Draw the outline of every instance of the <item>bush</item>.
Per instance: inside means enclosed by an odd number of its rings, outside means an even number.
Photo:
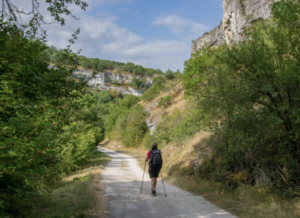
[[[106,134],[108,135],[110,139],[122,140],[125,146],[130,147],[135,147],[141,144],[144,136],[148,130],[147,126],[145,122],[147,114],[144,110],[141,105],[132,105],[134,104],[127,105],[126,99],[119,101],[120,108],[118,108],[110,114],[106,121],[107,130]],[[110,105],[115,108],[116,108],[116,105]]]
[[[150,131],[148,131],[145,135],[143,139],[143,142],[142,143],[145,148],[150,149],[151,149],[153,143],[157,141],[157,139],[154,134],[152,135],[151,136]]]
[[[168,96],[160,98],[159,102],[158,103],[158,107],[162,107],[166,108],[172,104],[172,98],[171,96]]]
[[[160,143],[166,144],[171,143],[178,145],[188,138],[193,136],[193,135],[201,130],[204,126],[205,120],[209,119],[198,110],[196,106],[191,102],[189,102],[190,107],[182,111],[176,110],[171,114],[163,117],[163,119],[158,125],[155,132],[151,138],[153,138]]]
[[[172,70],[168,69],[165,74],[165,77],[170,80],[175,78],[175,75]]]
[[[152,100],[159,95],[160,91],[161,91],[165,88],[166,82],[165,78],[162,76],[158,76],[153,79],[153,86],[144,92],[142,96],[142,100],[148,102]]]
[[[161,87],[157,86],[159,85],[154,85],[145,92],[144,92],[141,98],[145,101],[148,102],[152,100],[158,96],[161,90]]]

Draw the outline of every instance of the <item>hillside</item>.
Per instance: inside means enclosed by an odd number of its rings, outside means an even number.
[[[153,142],[157,142],[164,155],[164,172],[176,184],[192,192],[203,196],[236,215],[243,217],[299,217],[300,151],[299,99],[300,93],[299,66],[299,29],[294,27],[299,26],[299,3],[291,0],[282,0],[271,5],[271,19],[257,21],[246,29],[242,40],[227,44],[223,43],[218,46],[204,46],[185,63],[184,75],[178,75],[174,81],[156,77],[156,83],[142,95],[141,100],[131,105],[122,100],[118,104],[118,110],[109,115],[110,129],[106,129],[106,135],[115,148],[142,153],[143,157]]]
[[[219,207],[224,209],[239,217],[244,217],[249,218],[256,217],[261,218],[270,217],[298,217],[300,204],[298,200],[292,200],[285,198],[279,193],[270,191],[269,187],[263,186],[251,186],[244,182],[243,175],[236,175],[242,177],[237,186],[232,186],[230,183],[237,180],[228,178],[226,183],[217,181],[201,170],[202,167],[207,167],[209,159],[214,160],[215,155],[213,151],[214,147],[210,142],[212,132],[205,129],[199,118],[202,114],[197,113],[197,106],[194,99],[184,95],[184,88],[179,80],[167,81],[166,87],[152,101],[142,101],[138,102],[147,113],[144,118],[149,130],[144,133],[144,137],[139,139],[140,143],[128,146],[124,142],[127,136],[121,134],[111,133],[107,132],[108,138],[101,143],[101,146],[118,151],[128,153],[138,158],[140,167],[144,168],[144,157],[154,141],[158,142],[163,154],[164,163],[163,170],[164,177],[167,181],[188,191],[203,197]],[[168,96],[171,96],[172,101],[166,106],[160,106],[161,100]],[[134,112],[129,112],[126,116],[130,115]]]
[[[137,96],[141,96],[148,88],[152,86],[152,81],[154,77],[165,74],[160,69],[156,69],[146,68],[140,65],[137,65],[131,62],[125,63],[114,61],[104,60],[97,58],[89,58],[73,53],[71,55],[73,63],[72,64],[76,65],[76,70],[74,76],[78,78],[85,78],[90,86],[102,90],[115,90],[120,93],[124,94],[128,94]],[[46,52],[46,56],[49,60],[52,65],[59,63],[65,52],[65,50],[59,50],[52,46],[47,48]]]
[[[169,81],[167,89],[159,94],[156,98],[149,102],[145,102],[143,101],[140,103],[149,114],[149,118],[147,118],[146,123],[153,138],[161,138],[159,131],[162,125],[169,125],[167,131],[175,127],[172,125],[179,125],[184,119],[188,118],[192,108],[192,99],[185,98],[184,94],[184,90],[180,81],[176,80],[174,81]],[[207,132],[200,129],[191,132],[186,135],[182,135],[182,138],[177,142],[170,139],[171,144],[163,140],[161,145],[163,149],[165,157],[174,157],[170,159],[166,158],[165,167],[169,169],[169,173],[177,168],[187,168],[189,172],[195,172],[197,165],[201,164],[200,156],[207,152],[204,145],[206,140],[210,134]],[[171,99],[169,104],[165,106],[159,106],[161,101],[170,95]],[[156,132],[157,127],[158,131]]]
[[[106,91],[114,90],[122,94],[127,94],[131,95],[140,96],[149,88],[152,86],[152,79],[158,75],[149,76],[145,76],[135,75],[132,73],[115,69],[113,70],[106,70],[102,72],[93,72],[93,70],[87,70],[79,66],[77,70],[75,71],[74,76],[77,77],[83,77],[87,80],[90,87],[96,88],[100,90],[108,90]]]

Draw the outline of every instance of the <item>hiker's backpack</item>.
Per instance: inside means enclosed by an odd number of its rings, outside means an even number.
[[[162,165],[163,161],[162,162],[161,151],[157,149],[156,150],[152,150],[151,153],[151,158],[149,164],[152,165]]]

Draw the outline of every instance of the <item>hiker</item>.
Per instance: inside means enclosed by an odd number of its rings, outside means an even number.
[[[159,174],[162,167],[163,162],[161,154],[161,151],[157,149],[157,143],[153,143],[152,148],[152,149],[148,151],[145,161],[146,162],[150,161],[149,162],[149,169],[148,169],[151,180],[151,186],[152,196],[156,196],[156,189],[157,179]]]

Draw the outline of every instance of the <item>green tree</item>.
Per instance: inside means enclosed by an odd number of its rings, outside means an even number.
[[[298,122],[300,114],[298,109],[300,100],[299,59],[298,53],[300,44],[299,37],[300,32],[298,27],[300,6],[299,1],[283,0],[272,5],[272,11],[273,19],[256,23],[252,28],[248,29],[244,40],[229,47],[223,45],[217,48],[204,48],[191,58],[186,64],[183,82],[187,94],[194,96],[199,101],[199,109],[211,117],[210,121],[207,125],[211,128],[213,134],[210,145],[215,152],[209,164],[202,166],[203,175],[209,175],[218,180],[231,184],[236,182],[232,178],[240,172],[247,172],[248,183],[255,184],[257,178],[263,175],[267,176],[272,187],[293,189],[300,184],[300,151],[299,126]]]
[[[161,87],[166,83],[166,79],[162,76],[158,76],[153,79],[153,84],[158,86]]]
[[[38,188],[45,172],[48,168],[54,170],[55,163],[59,158],[62,142],[59,138],[63,131],[64,126],[68,121],[67,115],[71,109],[70,107],[71,101],[79,96],[80,92],[84,90],[88,85],[82,80],[73,80],[73,74],[74,68],[70,67],[73,60],[68,54],[67,49],[61,56],[62,60],[56,65],[56,68],[49,68],[49,63],[47,57],[44,52],[46,48],[42,40],[34,39],[26,34],[15,25],[5,22],[1,22],[0,29],[0,55],[1,67],[0,79],[1,83],[0,90],[0,97],[1,101],[0,112],[0,196],[2,208],[9,214],[17,214],[26,208],[28,196],[27,193],[32,192]]]
[[[165,77],[170,80],[175,78],[174,74],[172,70],[168,69],[165,73]]]
[[[137,89],[143,85],[143,83],[140,79],[135,77],[135,79],[134,77],[131,81],[131,86],[136,89]]]

